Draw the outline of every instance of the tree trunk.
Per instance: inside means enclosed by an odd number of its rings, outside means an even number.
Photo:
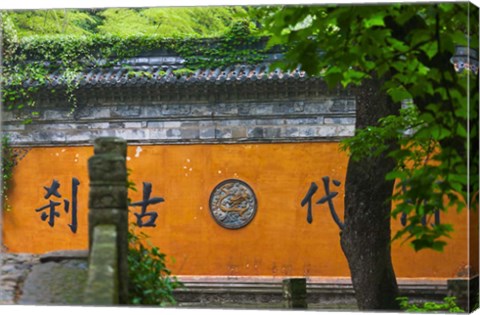
[[[345,186],[345,207],[344,220],[345,226],[341,234],[341,245],[348,262],[357,303],[360,310],[390,310],[399,308],[398,304],[395,299],[399,293],[391,258],[391,250],[390,246],[391,234],[390,221],[391,203],[387,200],[393,195],[394,181],[385,181],[385,175],[394,168],[394,161],[386,156],[381,156],[374,158],[369,158],[358,161],[349,160]],[[382,80],[374,79],[365,81],[356,94],[356,129],[378,124],[378,119],[391,114],[397,114],[400,106],[393,103],[385,92],[381,91]]]

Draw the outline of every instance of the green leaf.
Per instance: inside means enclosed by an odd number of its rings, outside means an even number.
[[[411,48],[404,42],[399,40],[392,37],[388,38],[387,37],[387,41],[392,47],[392,48],[400,52],[406,52]]]
[[[456,134],[462,137],[466,138],[468,134],[467,135],[467,131],[464,125],[460,123],[458,123],[457,126]]]
[[[431,41],[433,42],[430,42],[421,46],[420,49],[421,50],[427,55],[429,59],[432,59],[438,52],[438,45],[436,41]]]
[[[444,248],[447,243],[443,241],[434,241],[432,244],[431,248],[436,251],[443,252],[443,250]]]
[[[375,26],[385,26],[384,18],[385,16],[385,12],[380,12],[382,11],[378,12],[374,15],[363,20],[363,24],[367,29],[371,28]]]
[[[182,285],[175,277],[170,278],[171,271],[165,265],[166,255],[162,253],[158,247],[151,245],[147,248],[141,242],[151,243],[146,234],[142,232],[138,234],[134,234],[132,229],[128,233],[129,247],[128,258],[129,268],[129,293],[131,304],[154,305],[165,306],[171,304],[175,304],[175,300],[173,297],[173,289]],[[128,174],[132,173],[129,170]]]
[[[385,177],[386,180],[394,180],[398,179],[403,180],[407,178],[407,173],[403,172],[405,171],[395,170],[397,171],[392,171],[388,173]]]
[[[451,130],[439,125],[438,125],[430,127],[430,130],[432,137],[437,140],[441,140],[451,135],[452,134]]]
[[[412,97],[412,95],[404,88],[400,86],[396,87],[393,87],[388,89],[387,92],[392,98],[394,102],[400,102],[407,99],[411,99]]]

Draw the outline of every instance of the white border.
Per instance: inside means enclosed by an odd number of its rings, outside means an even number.
[[[177,0],[173,1],[157,0],[71,0],[66,1],[42,0],[38,0],[34,1],[30,0],[1,0],[0,5],[0,10],[25,9],[73,8],[95,8],[118,7],[151,7],[194,6],[257,5],[292,4],[337,4],[392,3],[451,2],[451,0],[421,1],[410,0],[404,1],[385,0],[381,1],[369,0],[358,1],[326,0],[321,1],[317,0],[244,0]],[[252,314],[272,315],[283,314],[307,314],[307,311],[297,311],[293,312],[280,310],[230,310],[208,309],[182,309],[154,308],[140,307],[136,308],[130,307],[107,307],[109,308],[95,307],[31,306],[10,306],[0,305],[0,312],[7,314],[11,311],[23,312],[24,311],[35,314],[64,315],[83,315],[87,312],[94,314],[100,314],[105,311],[110,312],[114,312],[118,315],[122,315],[153,314],[151,315],[175,314],[186,315],[184,314],[206,315],[227,314],[231,315]],[[339,312],[335,311],[334,314],[354,314],[359,312]],[[472,0],[471,2],[477,6],[480,6],[480,0]],[[368,312],[362,314],[392,314],[390,313],[372,313]]]
[[[0,9],[37,9],[60,8],[94,8],[117,7],[147,7],[198,6],[203,6],[207,5],[211,6],[252,5],[298,4],[345,4],[349,3],[356,4],[371,3],[369,4],[394,3],[414,3],[449,2],[453,0],[437,0],[431,1],[423,0],[405,0],[401,1],[389,0],[365,0],[361,1],[341,0],[199,0],[195,1],[189,0],[177,0],[173,2],[164,0],[78,0],[61,1],[45,0],[40,1],[24,0],[19,0],[13,1],[3,0],[0,4]],[[472,0],[471,2],[480,7],[480,0]]]

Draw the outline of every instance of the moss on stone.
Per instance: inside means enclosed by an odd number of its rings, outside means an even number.
[[[94,236],[89,261],[89,271],[85,295],[85,304],[92,305],[114,305],[119,303],[118,294],[118,277],[117,254],[117,247],[116,240],[117,236],[116,227],[113,225],[99,225],[94,228]]]

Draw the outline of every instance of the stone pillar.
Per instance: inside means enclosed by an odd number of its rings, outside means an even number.
[[[306,283],[306,278],[292,278],[283,280],[283,295],[285,302],[285,307],[289,309],[307,309],[307,304],[306,300],[307,296]]]
[[[107,137],[96,139],[94,143],[94,156],[91,157],[88,162],[90,185],[88,218],[89,222],[89,249],[91,250],[94,228],[98,225],[115,225],[117,232],[118,273],[119,297],[120,304],[128,304],[128,264],[127,260],[128,248],[128,222],[126,152],[127,146],[126,141],[119,138]]]

